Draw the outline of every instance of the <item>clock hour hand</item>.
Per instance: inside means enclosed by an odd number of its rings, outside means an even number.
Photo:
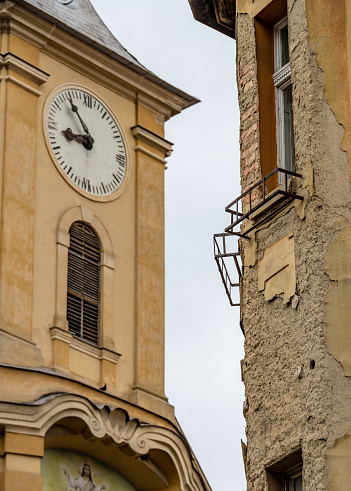
[[[72,128],[67,128],[66,130],[62,131],[68,141],[73,141],[73,140],[83,144],[83,145],[87,150],[91,150],[93,147],[94,139],[90,136],[92,135],[78,135],[73,133],[71,129]]]
[[[86,135],[89,141],[88,146],[86,146],[83,142],[83,145],[86,149],[91,150],[94,142],[94,140],[91,136],[89,130],[87,126],[82,119],[78,111],[78,107],[75,105],[73,103],[71,96],[68,96],[68,99],[71,105],[71,110],[76,113],[79,119],[83,129],[86,133],[88,135]],[[88,148],[89,145],[90,148]]]

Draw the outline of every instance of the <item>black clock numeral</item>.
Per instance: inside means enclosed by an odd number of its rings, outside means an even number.
[[[101,184],[104,194],[106,194],[106,189],[102,181]]]
[[[116,159],[117,163],[123,167],[125,167],[126,162],[125,161],[125,155],[121,154],[117,154],[116,157]]]
[[[81,185],[81,188],[85,191],[91,192],[91,185],[90,180],[85,178],[86,177],[83,177]]]
[[[57,131],[58,128],[57,127],[58,123],[54,121],[49,121],[48,124],[48,129],[52,130]]]
[[[93,100],[92,101],[92,96],[88,95],[89,94],[84,94],[84,98],[83,105],[88,106],[86,107],[92,108]]]

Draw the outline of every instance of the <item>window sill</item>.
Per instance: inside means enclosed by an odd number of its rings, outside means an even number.
[[[116,383],[116,366],[121,356],[120,354],[105,347],[97,346],[75,336],[71,332],[56,326],[50,328],[50,332],[52,341],[52,364],[54,369],[67,374],[73,375],[94,383],[100,387],[106,384],[106,386],[115,389]]]

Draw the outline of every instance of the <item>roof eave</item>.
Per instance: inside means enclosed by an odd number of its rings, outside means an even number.
[[[176,114],[182,110],[187,108],[199,102],[199,99],[190,95],[165,81],[143,66],[135,58],[135,62],[122,56],[96,41],[82,34],[61,22],[34,6],[29,4],[23,0],[11,0],[36,14],[54,24],[61,29],[89,45],[137,73],[146,79],[164,89],[175,96],[180,104],[181,109],[172,112],[172,115]]]
[[[235,38],[235,28],[236,6],[236,0],[188,0],[194,17],[198,21],[232,38]]]

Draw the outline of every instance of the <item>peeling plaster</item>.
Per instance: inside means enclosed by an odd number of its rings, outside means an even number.
[[[351,325],[350,325],[351,313],[351,227],[348,227],[338,234],[336,238],[329,244],[325,255],[324,266],[325,271],[333,282],[325,297],[325,302],[324,321],[326,328],[325,334],[328,350],[342,365],[347,376],[351,376]]]

